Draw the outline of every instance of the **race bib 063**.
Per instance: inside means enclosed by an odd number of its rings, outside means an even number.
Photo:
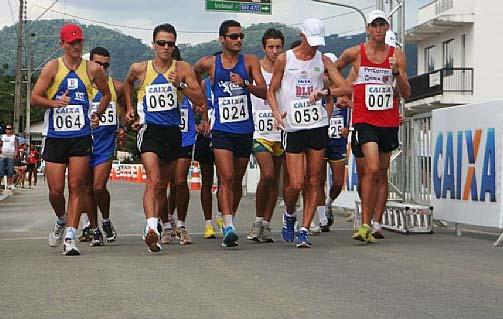
[[[157,112],[173,110],[177,107],[177,90],[172,84],[166,83],[164,84],[156,84],[150,85],[146,87],[146,96],[147,112]]]
[[[322,120],[322,107],[321,101],[316,102],[316,104],[311,104],[306,98],[301,100],[295,100],[290,102],[290,107],[289,116],[292,126],[297,126],[301,127],[306,126],[310,126]]]
[[[53,116],[53,123],[54,131],[59,132],[63,132],[78,131],[85,126],[85,121],[83,109],[82,105],[68,105],[65,107],[54,109]]]
[[[368,110],[373,111],[377,111],[388,110],[393,108],[393,90],[392,86],[386,85],[377,85],[365,84],[365,103]]]
[[[245,95],[237,95],[239,96],[225,97],[219,97],[218,102],[219,107],[220,123],[227,123],[244,121],[249,119],[248,104],[248,97]]]

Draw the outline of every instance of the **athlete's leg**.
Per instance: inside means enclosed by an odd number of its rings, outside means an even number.
[[[51,162],[46,162],[46,174],[47,182],[49,190],[49,201],[57,217],[61,219],[65,219],[65,199],[64,195],[65,183],[65,175],[67,164],[63,164]]]
[[[269,152],[266,151],[254,153],[260,170],[260,177],[259,181],[257,185],[256,194],[256,217],[263,218],[265,213],[268,209],[270,204],[271,192],[275,192],[273,187],[277,188],[275,180],[274,167],[274,162],[272,154]],[[268,220],[270,222],[270,215]]]
[[[344,160],[339,160],[341,161],[332,161],[330,162],[330,166],[332,174],[332,185],[330,189],[330,198],[332,201],[336,199],[338,197],[342,190],[344,181],[345,169],[345,164]]]
[[[233,154],[231,151],[224,149],[214,149],[215,158],[218,180],[218,191],[217,195],[220,207],[224,217],[227,215],[232,215],[233,198],[233,177],[234,167]]]
[[[242,182],[243,178],[246,172],[249,160],[249,157],[246,158],[234,156],[233,159],[233,173],[234,171],[233,178],[233,188],[232,215],[235,216],[242,196],[242,189],[243,191]]]
[[[201,205],[203,210],[204,216],[206,221],[212,220],[212,191],[214,172],[214,164],[200,163],[201,169],[202,184],[201,193]]]
[[[364,157],[355,157],[356,166],[358,177],[357,191],[360,198],[361,199],[362,198],[361,187],[362,181],[364,177],[365,173],[365,161]]]
[[[189,169],[191,164],[191,160],[186,158],[179,158],[176,162],[174,171],[176,195],[175,200],[177,212],[177,219],[182,222],[185,223],[189,202],[189,190],[187,181],[187,177]]]
[[[94,168],[93,181],[93,187],[95,199],[104,220],[108,220],[110,216],[110,194],[107,188],[107,184],[112,166],[112,160],[99,164]]]
[[[278,182],[280,178],[281,168],[283,161],[283,156],[274,156],[273,159],[274,173],[274,177],[271,184],[271,188],[270,193],[269,200],[264,213],[264,221],[269,222],[271,221],[279,194],[279,186]]]
[[[85,197],[85,201],[83,206],[84,208],[82,212],[87,214],[91,228],[96,230],[98,223],[97,212],[97,208],[95,196],[93,188],[94,178],[94,170],[91,166],[88,171],[86,182]]]
[[[143,199],[144,213],[147,220],[153,218],[158,218],[159,214],[161,197],[164,190],[161,186],[161,181],[160,160],[156,154],[152,152],[146,152],[141,154],[142,163],[145,169],[146,175],[146,185],[144,194]],[[156,228],[157,224],[153,225],[149,225],[150,228]]]
[[[307,149],[306,153],[307,173],[305,184],[306,192],[305,209],[303,217],[303,227],[309,229],[310,225],[315,213],[316,207],[316,202],[319,197],[320,189],[320,183],[319,181],[321,173],[322,167],[325,165],[320,165],[320,163],[324,163],[323,158],[325,151],[324,149],[321,150]]]
[[[287,213],[293,215],[295,212],[296,204],[299,197],[300,193],[304,186],[304,153],[290,153],[286,152],[286,163],[288,175],[288,182],[285,186],[284,191],[285,204]]]
[[[174,226],[173,216],[176,206],[177,191],[175,185],[175,170],[177,160],[169,162],[161,161],[159,162],[160,168],[161,180],[160,182],[162,190],[159,196],[159,215],[163,223],[163,230],[162,243],[167,244],[172,242],[176,238],[176,233]],[[169,185],[169,195],[168,197],[167,190]]]
[[[67,227],[67,233],[65,237],[68,238],[75,239],[76,231],[78,227],[81,213],[85,206],[84,205],[86,198],[86,190],[89,167],[89,156],[74,156],[69,158],[68,169],[68,181],[69,197],[67,213],[68,214]]]
[[[362,223],[368,225],[369,225],[375,210],[375,203],[377,196],[376,188],[378,183],[380,166],[379,162],[380,158],[378,148],[378,144],[374,142],[369,142],[362,145],[362,150],[364,154],[365,172],[361,182],[362,208]]]

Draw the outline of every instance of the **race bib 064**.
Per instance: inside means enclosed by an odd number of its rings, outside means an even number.
[[[85,126],[85,121],[83,109],[82,105],[68,105],[65,107],[54,109],[53,116],[53,123],[54,131],[59,132],[63,132],[78,131]]]

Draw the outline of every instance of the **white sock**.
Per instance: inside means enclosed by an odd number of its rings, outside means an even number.
[[[219,211],[217,211],[216,214],[216,218],[223,218],[223,213]]]
[[[82,224],[84,228],[90,226],[90,222],[88,216],[88,214],[86,213],[82,213],[81,216]]]
[[[166,222],[164,223],[163,224],[163,229],[168,230],[172,230],[172,224],[170,222]]]
[[[285,216],[291,218],[296,216],[295,212],[291,214],[285,211]]]
[[[205,220],[205,227],[212,226],[212,220]]]
[[[270,226],[270,222],[265,220],[262,221],[262,222],[264,226]]]
[[[328,220],[325,213],[326,213],[326,207],[324,206],[317,206],[317,211],[319,220],[321,225],[324,226],[328,224]]]
[[[376,222],[372,222],[372,223],[371,227],[373,232],[380,231],[381,229],[381,227],[380,223]]]
[[[158,218],[154,217],[152,217],[147,219],[147,227],[150,228],[155,229],[157,232]]]
[[[70,239],[74,240],[76,236],[76,232],[77,230],[73,227],[67,227],[66,230],[65,239]]]
[[[316,226],[314,222],[315,221],[311,221],[310,226],[310,228],[315,228]]]
[[[259,223],[259,222],[263,221],[263,217],[256,217],[255,219],[255,223]]]
[[[233,226],[233,215],[229,214],[230,215],[224,215],[224,219],[225,225],[226,227],[231,226]]]
[[[66,218],[65,216],[63,217],[57,217],[57,221],[56,222],[59,226],[63,226],[66,225]]]
[[[102,224],[105,223],[111,222],[110,221],[109,217],[108,219],[102,219]]]
[[[308,232],[308,229],[306,227],[302,227],[301,226],[300,231],[303,231]]]
[[[183,228],[181,227],[185,228],[185,222],[180,220],[178,220],[177,223],[177,228]]]
[[[168,214],[168,222],[172,222],[174,219],[174,215],[172,214]]]

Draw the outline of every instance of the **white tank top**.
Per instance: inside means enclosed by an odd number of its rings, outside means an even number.
[[[5,157],[10,157],[10,158],[14,157],[15,153],[15,144],[16,136],[14,135],[9,136],[5,134],[1,136],[2,143],[3,141],[2,147],[2,151],[1,155]]]
[[[324,86],[323,80],[324,66],[321,52],[317,51],[313,59],[308,61],[298,60],[291,49],[286,52],[286,63],[280,88],[276,94],[277,101],[281,112],[287,114],[284,120],[285,132],[291,132],[328,126],[328,118],[326,110],[323,106],[321,100],[312,106],[309,102],[309,94],[315,90],[321,90]]]
[[[254,134],[253,138],[255,139],[259,138],[274,142],[281,141],[281,131],[274,128],[274,119],[269,104],[266,100],[259,98],[251,94],[252,104],[252,110],[254,122]],[[272,78],[272,73],[268,73],[262,67],[261,70],[268,88]]]

